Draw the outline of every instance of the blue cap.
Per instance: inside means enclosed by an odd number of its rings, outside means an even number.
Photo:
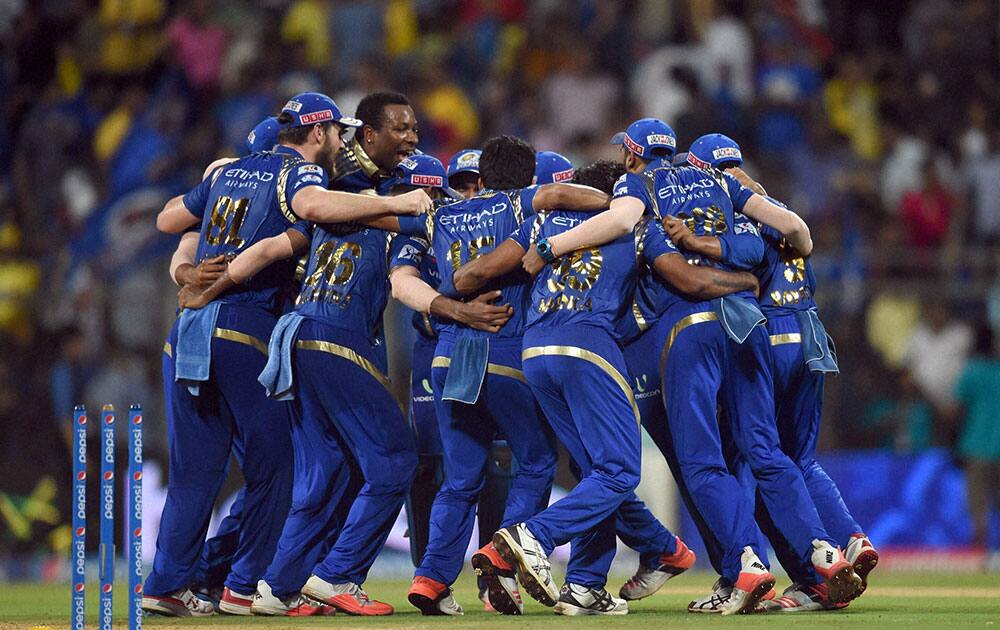
[[[658,149],[665,149],[668,156],[672,156],[676,149],[676,135],[671,127],[661,120],[653,118],[644,118],[633,122],[626,131],[615,134],[611,140],[611,144],[622,144],[633,153],[645,159],[653,159],[652,151]]]
[[[725,162],[736,162],[739,166],[744,163],[739,145],[732,139],[722,134],[713,133],[701,136],[692,143],[687,154],[687,163],[702,169],[715,168]]]
[[[535,183],[540,185],[544,184],[568,181],[571,180],[574,174],[574,168],[569,159],[558,153],[551,151],[541,151],[536,153]]]
[[[445,168],[437,158],[427,154],[419,154],[410,156],[402,160],[396,168],[397,184],[405,184],[417,187],[424,187],[445,188],[447,184],[447,178]]]
[[[326,122],[334,122],[347,127],[362,127],[362,121],[349,117],[344,117],[335,102],[326,95],[314,92],[304,92],[293,97],[282,107],[282,112],[292,114],[293,122],[289,127],[297,127]]]
[[[479,174],[479,161],[482,151],[477,149],[464,149],[456,153],[450,158],[447,169],[447,176],[450,177],[459,173],[468,172]]]
[[[249,134],[246,141],[246,146],[249,153],[271,150],[278,141],[279,132],[283,128],[275,116],[269,116],[256,125]]]

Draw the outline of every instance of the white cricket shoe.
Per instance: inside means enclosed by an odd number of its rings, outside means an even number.
[[[867,587],[867,578],[871,571],[875,568],[879,561],[879,554],[867,536],[863,534],[853,534],[844,553],[847,562],[851,563],[855,573],[861,579],[862,589],[862,594]]]
[[[556,606],[560,593],[553,581],[550,563],[543,549],[538,541],[522,522],[513,526],[501,529],[494,534],[493,540],[494,546],[503,559],[514,567],[519,582],[532,597],[544,605],[550,607]]]
[[[190,589],[183,589],[164,597],[148,595],[144,595],[142,599],[142,607],[144,611],[175,617],[193,617],[212,616],[215,612],[214,607],[211,602],[204,601],[195,596]]]
[[[774,587],[776,580],[760,560],[750,546],[746,546],[741,557],[741,569],[736,583],[733,587],[728,601],[721,606],[721,615],[745,614],[754,611],[758,604]]]
[[[302,588],[302,594],[312,599],[329,605],[339,611],[350,615],[367,616],[381,616],[393,614],[394,610],[392,606],[386,603],[371,599],[361,586],[353,582],[337,583],[330,583],[315,575],[311,575]]]
[[[816,539],[812,541],[813,550],[811,558],[814,567],[818,575],[823,578],[827,587],[830,600],[836,604],[846,603],[860,595],[863,590],[861,578],[855,573],[851,563],[846,560],[841,551],[824,541]]]
[[[808,585],[794,583],[785,589],[782,595],[771,600],[762,601],[758,606],[758,612],[772,613],[809,612],[833,610],[843,607],[847,604],[833,604],[829,599],[826,584]]]
[[[558,601],[553,609],[556,614],[570,616],[597,615],[625,615],[629,613],[627,601],[614,597],[604,588],[596,589],[568,583],[562,587]]]
[[[333,607],[310,599],[302,594],[298,594],[285,600],[280,599],[274,595],[270,586],[264,580],[260,580],[251,605],[251,611],[252,615],[273,616],[330,616],[336,613]]]
[[[651,568],[640,565],[636,572],[620,589],[619,596],[625,600],[638,600],[654,594],[670,579],[688,570],[696,562],[696,556],[679,537],[676,537],[676,548],[674,554],[665,554],[661,556],[656,567]]]
[[[722,609],[728,602],[732,594],[733,588],[730,584],[723,584],[721,577],[714,584],[712,588],[712,592],[708,595],[699,599],[691,601],[688,605],[688,612],[694,613],[713,614],[721,613]]]

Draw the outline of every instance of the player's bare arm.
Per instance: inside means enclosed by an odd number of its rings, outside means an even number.
[[[654,261],[653,268],[660,277],[683,293],[701,300],[712,299],[743,291],[752,291],[756,294],[759,290],[759,280],[750,272],[730,272],[706,266],[690,265],[682,255],[678,253],[659,255]]]
[[[640,199],[633,197],[620,197],[611,201],[609,209],[562,233],[548,239],[554,255],[558,257],[579,249],[594,247],[610,242],[632,231],[642,216],[645,209],[644,203]],[[544,261],[532,247],[525,253],[521,264],[528,273],[535,275],[544,267]]]
[[[446,297],[431,287],[421,278],[418,270],[411,266],[403,265],[395,268],[389,273],[393,297],[414,310],[441,318],[450,319],[480,330],[496,332],[508,321],[513,312],[511,305],[495,305],[491,303],[501,295],[500,291],[493,291],[485,293],[468,302],[463,302]]]
[[[794,247],[804,257],[811,255],[813,243],[808,225],[794,212],[770,202],[760,194],[754,194],[746,203],[742,211],[746,215],[779,231],[793,248]]]
[[[507,239],[494,250],[473,260],[460,267],[455,273],[453,280],[456,291],[462,294],[470,294],[480,289],[492,279],[505,275],[518,269],[525,251],[514,239]]]
[[[157,216],[156,223],[157,229],[161,232],[171,234],[175,234],[180,233],[199,222],[199,218],[189,211],[183,202],[183,195],[179,195],[168,200],[164,207]]]
[[[226,270],[226,260],[224,256],[218,256],[207,259],[196,265],[195,261],[199,236],[197,232],[190,232],[183,235],[171,259],[170,276],[178,286],[191,285],[199,287],[208,287]]]
[[[608,207],[610,197],[602,191],[592,187],[578,184],[562,183],[553,183],[540,186],[533,198],[532,207],[537,211],[548,209],[561,209],[585,211],[603,210]]]
[[[386,197],[327,190],[317,186],[310,186],[300,190],[292,199],[292,209],[297,216],[303,219],[319,223],[336,223],[350,221],[359,221],[391,215],[418,215],[431,209],[432,199],[422,190],[416,190],[393,197]]]
[[[720,238],[712,236],[697,236],[686,226],[682,220],[667,214],[663,219],[662,224],[666,233],[674,244],[686,251],[704,256],[717,261],[722,260],[722,248]]]
[[[272,263],[302,254],[308,249],[309,241],[300,231],[289,229],[284,233],[259,241],[237,255],[229,264],[227,269],[209,286],[203,289],[190,285],[185,285],[178,294],[178,304],[180,308],[202,308],[223,293],[236,285],[241,284]]]

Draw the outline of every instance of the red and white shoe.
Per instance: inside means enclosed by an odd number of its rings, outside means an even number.
[[[879,561],[879,554],[865,534],[859,533],[852,535],[844,554],[846,559],[852,566],[855,573],[861,580],[861,593],[867,588],[867,579],[869,574],[877,565]]]
[[[464,615],[464,611],[454,598],[451,589],[445,584],[424,576],[415,576],[408,593],[408,601],[417,608],[426,616],[438,616],[442,615],[455,616]]]
[[[350,582],[332,584],[312,574],[302,588],[302,593],[308,597],[330,605],[339,611],[350,615],[363,616],[383,616],[393,614],[394,610],[391,605],[370,598],[360,585]]]
[[[688,570],[696,562],[696,556],[679,537],[676,537],[676,548],[674,554],[665,554],[660,557],[658,565],[652,568],[640,565],[637,571],[620,589],[619,596],[625,600],[638,600],[654,594],[670,579]]]
[[[248,616],[252,614],[251,609],[253,602],[253,594],[245,595],[237,593],[226,587],[223,591],[222,597],[219,602],[219,610],[224,613],[231,615]]]
[[[741,559],[741,571],[728,599],[721,607],[720,611],[722,615],[746,614],[754,611],[759,603],[773,588],[776,582],[775,578],[760,560],[751,547],[747,545],[744,549]]]
[[[283,600],[274,595],[270,586],[264,580],[260,580],[250,609],[253,615],[298,617],[311,616],[331,616],[335,614],[335,609],[329,605],[314,601],[303,595],[299,594]]]
[[[793,583],[781,595],[770,600],[762,601],[757,608],[758,612],[772,613],[807,612],[833,610],[845,607],[848,604],[833,604],[829,599],[826,584],[808,585]]]
[[[507,615],[523,615],[523,602],[518,587],[513,566],[502,558],[492,542],[479,549],[472,557],[471,562],[476,574],[484,581],[486,588],[486,600],[492,611]]]
[[[839,548],[835,548],[827,542],[816,539],[812,541],[813,549],[811,560],[818,575],[823,578],[827,588],[830,601],[836,604],[846,603],[857,597],[863,591],[861,579],[855,573],[851,563],[847,562]]]
[[[157,596],[144,594],[142,600],[142,609],[148,612],[175,617],[197,617],[210,616],[214,614],[214,607],[211,602],[204,601],[195,596],[190,589],[184,589],[167,596]]]

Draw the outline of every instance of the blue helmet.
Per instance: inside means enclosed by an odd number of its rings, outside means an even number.
[[[692,143],[687,154],[687,162],[693,166],[704,169],[711,168],[717,168],[722,164],[729,162],[735,162],[739,167],[744,163],[739,145],[729,137],[719,133],[713,133],[701,136]]]
[[[570,160],[561,154],[551,151],[541,151],[536,153],[535,183],[539,185],[566,181],[571,180],[574,174],[574,168]]]
[[[447,169],[447,176],[450,177],[459,173],[468,172],[479,174],[479,161],[482,151],[477,149],[465,149],[457,152],[450,158]]]

